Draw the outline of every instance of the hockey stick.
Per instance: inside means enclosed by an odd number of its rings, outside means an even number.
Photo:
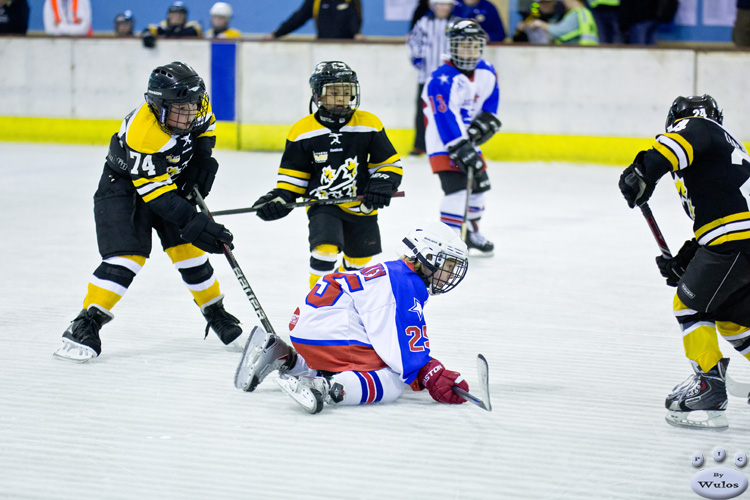
[[[316,205],[325,205],[340,204],[359,201],[362,201],[363,195],[341,198],[319,199],[288,203],[283,205],[286,208],[291,209]],[[235,214],[250,213],[258,211],[263,205],[259,206],[224,210],[220,210],[213,213],[213,216],[231,215]],[[405,193],[402,191],[397,191],[392,193],[391,198],[405,197]]]
[[[464,390],[457,386],[453,386],[453,392],[467,401],[472,403],[481,408],[488,411],[492,411],[491,401],[490,400],[488,376],[488,363],[482,354],[477,354],[477,362],[478,378],[482,397],[481,399]]]
[[[652,212],[646,201],[639,207],[647,222],[663,256],[666,258],[673,258],[665,239],[655,220]],[[727,372],[725,379],[727,391],[733,396],[737,397],[750,398],[750,383],[743,383],[735,381]]]
[[[227,244],[222,244],[225,255],[230,265],[242,288],[250,302],[264,329],[268,332],[275,333],[275,331],[246,278],[231,250]],[[206,214],[210,220],[214,220],[203,198],[196,187],[193,194],[202,212]]]
[[[474,170],[473,166],[468,168],[467,176],[466,199],[464,209],[463,218],[461,226],[460,233],[461,239],[465,242],[467,241],[468,225],[469,204],[471,193],[472,195]]]

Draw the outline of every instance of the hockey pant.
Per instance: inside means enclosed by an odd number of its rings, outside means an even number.
[[[146,261],[146,257],[138,255],[124,255],[105,258],[94,272],[90,280],[83,307],[85,309],[94,304],[105,310],[110,311],[123,296]],[[213,269],[206,253],[191,244],[187,243],[168,248],[165,251],[172,261],[175,267],[180,272],[183,281],[189,290],[198,306],[202,306],[210,302],[215,302],[221,295],[219,284],[215,277]]]
[[[397,399],[408,385],[401,381],[399,374],[387,367],[373,371],[363,372],[347,371],[334,374],[332,380],[343,385],[344,389],[344,400],[336,405],[350,406],[376,403],[380,402],[388,403]],[[317,371],[310,369],[302,356],[298,356],[296,366],[287,373],[293,376],[317,376]]]
[[[323,276],[335,271],[340,251],[337,246],[328,244],[323,244],[317,246],[311,250],[310,267],[310,281],[309,283],[311,290],[317,281]],[[346,272],[356,271],[364,268],[370,261],[372,257],[359,257],[361,258],[350,257],[344,254],[339,271]]]
[[[697,362],[703,371],[707,371],[714,367],[723,356],[718,345],[717,332],[745,357],[750,359],[750,260],[743,253],[721,254],[701,247],[681,278],[673,303],[673,311],[682,331],[685,353],[688,358]]]

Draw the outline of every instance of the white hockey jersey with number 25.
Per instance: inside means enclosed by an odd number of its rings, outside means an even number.
[[[346,371],[369,372],[388,367],[400,375],[401,381],[411,385],[422,367],[431,359],[423,308],[428,298],[427,288],[422,280],[404,261],[397,260],[377,264],[357,272],[328,274],[320,279],[306,297],[305,303],[297,308],[289,324],[290,337],[296,350],[312,369],[337,373]]]

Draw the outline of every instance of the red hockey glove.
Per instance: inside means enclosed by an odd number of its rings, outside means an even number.
[[[456,385],[466,391],[470,390],[468,384],[458,372],[446,370],[443,364],[434,358],[419,370],[418,377],[420,385],[427,389],[433,399],[441,403],[454,404],[463,404],[465,400],[453,392],[453,386]]]

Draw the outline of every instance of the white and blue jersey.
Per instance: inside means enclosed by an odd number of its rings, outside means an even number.
[[[289,334],[294,347],[311,369],[334,373],[353,372],[363,386],[361,403],[376,402],[382,395],[382,385],[400,381],[404,384],[412,384],[420,370],[431,358],[423,308],[428,299],[427,288],[422,280],[405,261],[397,260],[377,264],[357,272],[329,274],[321,277],[306,297],[305,302],[296,309],[289,325]],[[382,380],[378,375],[385,369],[399,375],[393,382]]]
[[[446,62],[434,71],[426,83],[422,95],[426,125],[425,136],[426,146],[433,172],[458,169],[449,162],[447,147],[468,138],[467,129],[476,116],[482,112],[487,112],[497,115],[500,97],[498,81],[495,69],[491,64],[481,58],[471,77],[463,73],[450,62]]]

